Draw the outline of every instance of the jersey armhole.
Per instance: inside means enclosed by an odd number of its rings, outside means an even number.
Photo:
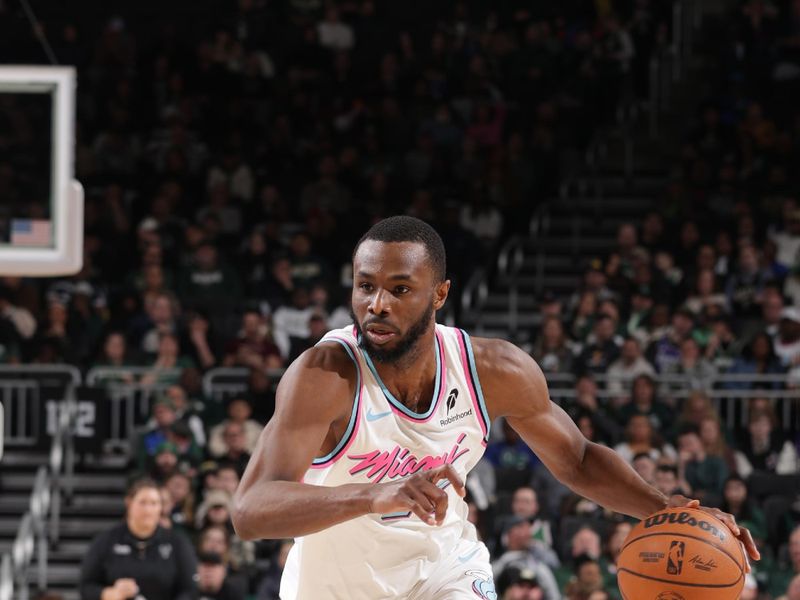
[[[488,443],[491,426],[491,422],[489,418],[482,389],[477,371],[473,350],[470,337],[463,329],[458,329],[458,342],[465,374],[469,384],[471,396],[476,408],[476,414],[484,434],[483,439],[484,443]]]
[[[316,345],[331,342],[340,344],[345,350],[353,362],[356,368],[356,385],[351,414],[346,431],[342,437],[331,452],[321,457],[314,458],[310,467],[316,469],[328,467],[340,457],[355,437],[360,420],[360,408],[362,396],[362,381],[361,366],[350,344],[343,339],[331,336],[320,340]]]

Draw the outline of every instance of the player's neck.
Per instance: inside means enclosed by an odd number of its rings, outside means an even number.
[[[383,383],[393,395],[411,410],[427,409],[433,393],[437,368],[435,338],[433,331],[428,334],[421,336],[417,343],[406,355],[394,362],[376,362],[375,367]]]

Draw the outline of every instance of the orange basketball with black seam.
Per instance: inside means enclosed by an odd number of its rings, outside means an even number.
[[[654,513],[635,526],[626,540],[617,562],[619,587],[624,600],[733,600],[738,599],[744,584],[745,559],[740,542],[720,520],[698,509],[686,508],[672,508]]]

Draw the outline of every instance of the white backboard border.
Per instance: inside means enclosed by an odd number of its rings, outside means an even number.
[[[71,275],[81,270],[83,261],[83,188],[74,178],[74,151],[75,95],[77,82],[75,69],[71,67],[38,66],[0,66],[0,92],[29,93],[52,93],[51,141],[52,145],[51,212],[53,243],[51,248],[33,248],[4,245],[0,248],[0,275],[43,276]]]

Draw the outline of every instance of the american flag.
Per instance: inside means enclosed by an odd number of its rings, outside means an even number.
[[[30,219],[13,219],[11,225],[11,232],[10,239],[11,245],[20,246],[46,247],[51,245],[52,239],[52,230],[50,220]]]

